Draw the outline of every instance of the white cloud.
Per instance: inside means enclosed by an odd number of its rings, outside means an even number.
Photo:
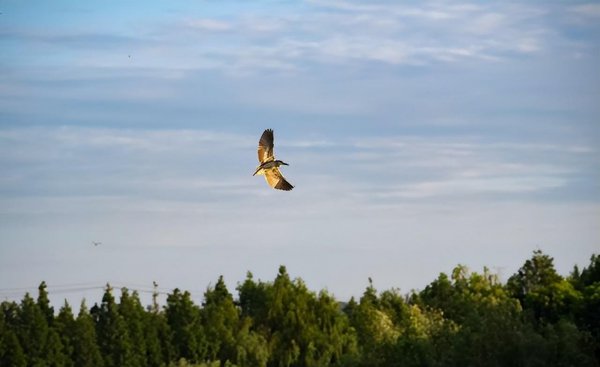
[[[596,3],[586,3],[588,4],[584,4],[572,6],[570,10],[574,13],[575,13],[582,16],[592,18],[596,18],[600,17],[600,4]]]
[[[231,30],[234,27],[230,23],[225,21],[207,18],[198,18],[196,19],[188,20],[187,23],[188,26],[194,29],[208,31],[218,32]]]
[[[493,194],[511,194],[528,193],[561,187],[566,185],[566,179],[562,177],[532,176],[502,176],[496,177],[495,176],[480,178],[450,178],[445,180],[420,182],[418,183],[401,186],[395,190],[381,193],[380,196],[385,197],[394,197],[412,199],[416,199],[436,197],[463,197],[466,195]]]
[[[526,55],[543,51],[547,41],[554,34],[549,31],[544,12],[533,7],[511,4],[455,4],[439,2],[408,5],[401,3],[374,3],[317,0],[308,2],[307,7],[301,15],[284,11],[276,14],[264,13],[234,14],[219,17],[183,18],[177,22],[147,30],[145,38],[122,40],[117,53],[91,48],[82,48],[79,43],[53,42],[50,47],[70,48],[80,54],[75,61],[82,66],[187,69],[215,69],[238,75],[274,71],[293,73],[301,72],[306,64],[313,62],[329,65],[352,65],[356,63],[375,61],[392,65],[425,65],[434,62],[451,62],[475,60],[492,61],[513,57],[513,53]],[[134,55],[132,59],[123,56],[124,45]],[[78,30],[71,30],[64,38],[78,36]]]

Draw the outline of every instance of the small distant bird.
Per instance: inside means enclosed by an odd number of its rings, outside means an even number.
[[[100,242],[98,242],[92,241],[92,243],[94,246],[98,246],[102,243]]]
[[[274,135],[272,129],[266,129],[263,133],[259,141],[258,148],[258,159],[260,164],[256,169],[253,175],[264,175],[267,182],[272,188],[282,190],[289,191],[295,188],[283,176],[278,167],[282,165],[289,165],[281,160],[275,160],[273,148],[274,148]]]

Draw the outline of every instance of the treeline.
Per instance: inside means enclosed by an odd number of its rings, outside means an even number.
[[[256,281],[251,273],[238,285],[236,299],[228,290],[222,277],[205,291],[203,304],[195,305],[189,292],[176,289],[167,296],[166,305],[160,308],[156,301],[144,309],[136,292],[121,289],[118,303],[111,287],[107,285],[101,303],[89,308],[83,301],[77,316],[66,302],[56,313],[50,304],[45,282],[41,283],[37,300],[26,294],[20,303],[5,301],[0,305],[0,366],[102,366],[106,367],[147,366],[392,366],[598,366],[600,358],[600,256],[592,255],[590,264],[582,270],[575,267],[569,276],[563,277],[556,272],[552,258],[538,250],[504,285],[486,269],[482,273],[470,272],[463,266],[456,267],[450,275],[443,273],[422,291],[404,295],[395,289],[378,292],[371,281],[361,297],[342,304],[326,291],[311,292],[301,279],[291,279],[283,265],[272,282]]]

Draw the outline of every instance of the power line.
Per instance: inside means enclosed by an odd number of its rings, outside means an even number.
[[[123,289],[123,288],[140,293],[167,295],[172,293],[173,289],[130,283],[129,284],[117,282],[114,283],[108,282],[104,285],[100,286],[97,284],[101,282],[88,282],[86,283],[51,284],[46,284],[46,289],[48,293],[52,295],[86,291],[106,289],[107,284],[114,289]],[[27,287],[5,288],[0,288],[0,296],[11,296],[20,295],[26,293],[31,293],[38,290],[39,286],[31,286]],[[191,294],[196,293],[204,293],[200,291],[189,291]]]

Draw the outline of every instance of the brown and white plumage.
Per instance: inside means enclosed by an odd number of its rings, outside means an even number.
[[[259,141],[258,148],[258,160],[260,164],[270,161],[274,160],[274,155],[273,151],[274,143],[274,135],[272,129],[266,129],[263,133]]]
[[[294,186],[289,183],[283,176],[278,167],[282,165],[289,165],[281,160],[275,160],[274,155],[274,137],[272,129],[266,129],[263,133],[259,141],[258,148],[258,159],[260,164],[253,175],[264,175],[267,182],[272,188],[287,191],[292,190]]]

